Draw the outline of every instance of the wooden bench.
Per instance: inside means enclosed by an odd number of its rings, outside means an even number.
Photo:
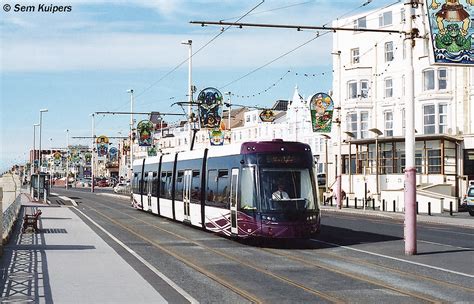
[[[38,226],[38,222],[39,218],[42,213],[43,212],[39,209],[37,209],[35,213],[31,214],[25,213],[23,220],[22,234],[23,233],[25,233],[28,228],[29,227],[33,228],[34,232],[39,232]]]

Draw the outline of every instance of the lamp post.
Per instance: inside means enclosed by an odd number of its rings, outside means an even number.
[[[39,114],[39,119],[40,117],[39,124],[39,166],[37,180],[37,184],[38,202],[40,198],[40,182],[39,173],[41,173],[42,159],[41,141],[42,127],[42,113],[47,112],[48,112],[48,109],[40,109]]]
[[[350,138],[349,143],[349,158],[348,163],[349,181],[349,191],[348,195],[351,194],[352,194],[352,168],[351,163],[352,159],[351,146],[351,140],[356,137],[355,136],[354,133],[347,131],[343,132]],[[351,198],[350,196],[349,198]]]
[[[48,109],[40,109],[39,114],[39,172],[41,172],[42,152],[41,144],[42,126],[42,113],[47,112],[48,112]],[[38,182],[39,184],[39,179]]]
[[[92,122],[92,141],[91,152],[92,156],[91,161],[91,190],[92,194],[94,191],[95,180],[94,182],[95,175],[95,153],[94,149],[95,143],[95,114],[93,113],[91,114]]]
[[[133,162],[133,124],[134,126],[133,117],[133,110],[134,94],[133,96],[134,90],[132,89],[127,90],[127,93],[130,93],[130,154],[129,173],[129,177],[130,181],[132,180]]]
[[[379,189],[379,152],[378,141],[378,137],[383,134],[383,132],[376,128],[373,128],[369,129],[369,131],[374,133],[375,134],[375,138],[376,164],[376,170],[375,168],[376,176],[376,195],[377,201],[379,198],[379,194],[380,196]]]
[[[332,138],[329,135],[325,134],[321,134],[321,135],[325,140],[325,173],[326,179],[325,184],[325,188],[326,194],[328,191],[328,140]]]
[[[66,190],[68,189],[68,185],[69,171],[69,130],[67,129],[65,130],[66,134],[66,182],[65,186]]]
[[[33,127],[33,158],[31,167],[30,178],[30,185],[32,193],[33,199],[34,197],[34,189],[33,191],[34,185],[32,184],[32,180],[31,176],[35,173],[36,166],[35,164],[36,158],[36,127],[40,126],[38,125],[40,124],[34,124]]]
[[[193,122],[191,121],[192,117],[192,106],[193,98],[192,77],[192,40],[188,40],[186,41],[182,41],[181,44],[189,46],[188,51],[188,114],[187,112],[189,129],[188,132],[188,142],[190,149],[192,145],[191,140],[192,142],[192,124]]]

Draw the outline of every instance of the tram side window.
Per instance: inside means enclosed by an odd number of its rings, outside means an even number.
[[[216,201],[219,206],[220,207],[225,208],[229,208],[229,201],[230,187],[229,170],[219,170],[218,172],[217,189],[217,194]]]
[[[229,208],[229,196],[230,190],[229,179],[229,175],[228,170],[208,170],[208,184],[207,193],[206,204],[209,205],[222,208]]]
[[[141,191],[142,189],[142,194],[146,195],[147,193],[148,195],[148,172],[145,172],[144,174],[144,178],[141,180],[142,184]]]
[[[175,190],[175,199],[178,200],[183,200],[183,195],[184,175],[184,171],[181,170],[177,172],[177,176]]]
[[[196,170],[193,170],[192,172],[191,191],[191,202],[198,203],[200,202],[201,198],[201,178],[200,171]]]
[[[162,172],[161,176],[160,187],[160,197],[168,199],[171,199],[171,181],[172,173],[168,171],[169,172]]]
[[[138,173],[134,173],[132,183],[132,189],[135,194],[138,194],[139,192],[139,186]]]
[[[208,205],[215,206],[215,199],[217,191],[217,170],[209,170],[208,172],[207,179],[206,200],[206,205]]]
[[[238,196],[240,199],[240,210],[257,210],[256,198],[255,177],[255,171],[253,167],[244,167],[241,171],[240,177],[241,181],[240,192]]]
[[[158,173],[156,172],[153,173],[152,182],[152,187],[151,192],[152,196],[158,197],[158,184],[159,186]]]

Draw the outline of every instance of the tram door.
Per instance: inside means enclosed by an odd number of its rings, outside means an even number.
[[[190,208],[191,190],[192,170],[186,170],[184,173],[183,197],[184,207],[184,220],[186,221],[190,221]]]
[[[230,198],[230,203],[231,225],[231,233],[238,235],[237,211],[238,187],[238,183],[239,169],[235,168],[233,168],[231,173],[231,177]]]

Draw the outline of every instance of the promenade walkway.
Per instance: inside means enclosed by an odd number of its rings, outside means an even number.
[[[29,209],[40,208],[42,212],[40,224],[41,233],[21,232],[21,219],[16,225],[9,243],[4,246],[4,252],[1,261],[2,274],[1,283],[1,303],[153,303],[163,303],[167,301],[112,248],[79,217],[80,212],[74,208],[58,207],[32,203],[27,194],[22,194],[22,213]]]

